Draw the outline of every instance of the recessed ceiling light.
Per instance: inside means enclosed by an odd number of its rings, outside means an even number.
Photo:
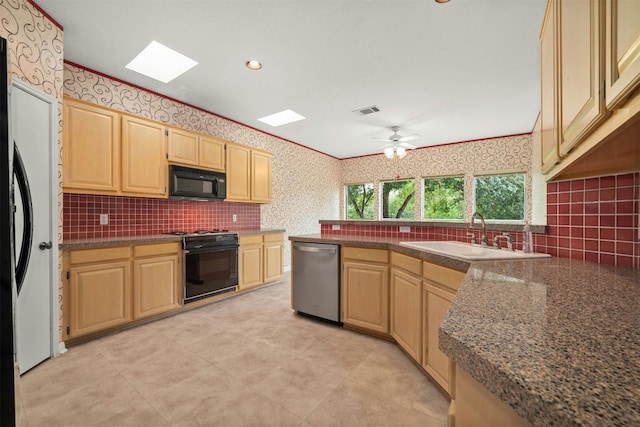
[[[435,0],[436,3],[445,3],[449,2],[449,0]]]
[[[130,62],[125,67],[129,69],[165,83],[169,82],[193,67],[199,63],[155,41],[152,41],[147,47]]]
[[[245,64],[247,68],[248,68],[252,70],[259,70],[262,68],[262,64],[259,61],[255,60],[248,60]]]
[[[305,117],[291,110],[287,109],[287,110],[257,119],[260,121],[275,127],[305,119]]]

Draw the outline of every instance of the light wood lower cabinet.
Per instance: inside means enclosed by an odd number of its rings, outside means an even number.
[[[422,315],[423,311],[422,286],[422,262],[418,259],[394,252],[391,252],[390,300],[390,325],[391,335],[396,341],[416,362],[421,363],[422,359]]]
[[[341,320],[345,324],[384,334],[389,334],[389,280],[388,251],[384,249],[375,249],[344,246],[342,250],[342,287]]]
[[[455,367],[448,357],[439,348],[438,343],[440,326],[449,308],[457,290],[464,279],[465,273],[436,264],[423,261],[423,301],[424,309],[422,366],[433,379],[446,391],[451,394],[452,386],[451,382]]]
[[[125,247],[74,251],[70,253],[69,284],[69,299],[66,305],[69,309],[69,324],[68,335],[73,338],[124,324],[132,320],[131,299],[131,274],[130,249]]]
[[[64,257],[68,283],[64,293],[66,300],[64,305],[68,311],[64,316],[68,323],[65,336],[75,338],[123,325],[139,318],[155,315],[180,307],[182,300],[181,245],[177,242],[168,243],[93,249],[70,250]]]
[[[284,253],[284,233],[264,233],[266,234],[246,235],[239,236],[239,289],[243,290],[281,279],[284,275],[283,261]]]
[[[182,298],[181,274],[182,268],[181,258],[175,251],[180,249],[173,244],[134,246],[133,272],[134,306],[133,314],[136,319],[158,314],[180,307]]]

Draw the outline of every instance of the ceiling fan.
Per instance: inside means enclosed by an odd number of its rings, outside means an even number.
[[[412,144],[410,144],[406,141],[416,140],[422,136],[418,134],[414,134],[406,136],[402,136],[398,134],[399,126],[392,126],[390,129],[392,130],[393,134],[387,138],[373,138],[374,140],[379,141],[388,142],[381,147],[386,157],[391,159],[395,156],[402,159],[406,154],[406,149],[414,149],[417,147]]]

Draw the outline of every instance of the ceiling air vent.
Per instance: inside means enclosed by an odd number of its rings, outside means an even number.
[[[381,110],[375,105],[365,107],[354,110],[352,111],[355,113],[362,116],[378,112]]]

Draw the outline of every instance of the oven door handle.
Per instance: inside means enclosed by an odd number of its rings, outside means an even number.
[[[232,250],[237,250],[239,246],[233,246],[211,247],[203,247],[203,245],[197,245],[189,249],[185,249],[184,254],[194,254],[207,253],[223,251]]]

